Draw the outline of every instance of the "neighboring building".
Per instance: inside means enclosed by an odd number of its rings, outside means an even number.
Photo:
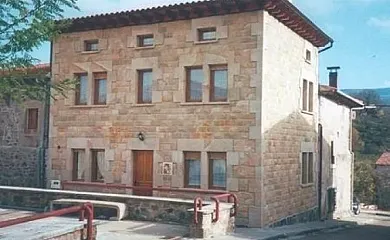
[[[80,85],[76,91],[53,102],[51,111],[49,179],[128,184],[138,186],[163,186],[175,188],[225,189],[237,194],[240,202],[237,225],[264,226],[286,224],[315,218],[317,214],[317,167],[318,86],[318,65],[319,49],[333,41],[287,0],[238,0],[228,1],[216,0],[173,5],[157,8],[92,16],[73,19],[71,26],[52,43],[53,81],[75,77],[80,78]],[[152,191],[141,191],[144,195],[160,194]]]
[[[326,216],[336,218],[341,218],[350,215],[352,205],[354,157],[352,150],[352,131],[353,109],[360,109],[364,106],[363,102],[353,98],[337,89],[337,72],[330,72],[330,86],[320,85],[320,94],[319,141],[320,145],[319,150],[320,155],[319,162],[322,167],[321,203],[322,217]]]
[[[389,210],[390,208],[390,152],[384,152],[377,161],[375,170],[376,176],[376,182],[377,200],[378,208],[382,210]]]
[[[22,186],[29,187],[35,187],[42,186],[44,165],[44,134],[45,104],[39,101],[33,100],[28,100],[22,103],[15,103],[7,99],[2,100],[4,101],[0,101],[0,185]],[[34,78],[38,75],[47,75],[50,71],[50,64],[41,64],[29,69],[22,73],[25,77],[26,81],[29,81],[32,85]]]

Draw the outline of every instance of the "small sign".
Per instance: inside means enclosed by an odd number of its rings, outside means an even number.
[[[173,166],[172,162],[163,162],[162,167],[162,175],[172,175],[173,171]]]

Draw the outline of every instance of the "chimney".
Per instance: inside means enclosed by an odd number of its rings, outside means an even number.
[[[337,89],[338,87],[338,71],[340,68],[339,66],[336,66],[332,67],[328,67],[327,70],[329,70],[329,86],[332,87],[333,87]]]

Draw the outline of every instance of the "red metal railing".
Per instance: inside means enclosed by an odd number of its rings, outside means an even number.
[[[220,201],[219,199],[223,198],[227,198],[228,202],[231,203],[233,199],[233,213],[230,214],[231,218],[232,217],[236,216],[237,213],[238,199],[236,195],[231,193],[225,193],[218,195],[209,198],[215,202],[215,213],[212,221],[216,223],[219,219],[220,205]],[[194,223],[198,225],[198,211],[203,209],[202,208],[203,204],[202,198],[198,197],[194,199]]]
[[[88,202],[83,204],[79,206],[75,206],[58,210],[53,211],[34,215],[20,218],[3,221],[0,222],[0,228],[8,227],[10,226],[28,222],[32,221],[46,218],[51,217],[60,216],[72,213],[76,213],[78,212],[80,213],[79,220],[84,222],[85,218],[85,212],[87,216],[87,236],[86,240],[92,240],[93,238],[93,212],[94,212],[92,204]]]
[[[62,190],[70,190],[65,188],[67,187],[65,186],[87,186],[94,187],[113,188],[122,189],[143,190],[150,190],[154,191],[171,192],[191,193],[204,194],[225,194],[229,193],[227,191],[215,190],[208,190],[189,188],[178,188],[156,187],[148,187],[132,186],[124,184],[99,183],[97,182],[89,182],[69,181],[63,181],[61,182],[62,186]]]

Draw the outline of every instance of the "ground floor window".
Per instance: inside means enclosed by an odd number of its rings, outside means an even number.
[[[200,188],[201,180],[201,153],[199,152],[184,152],[185,170],[185,187],[192,188]]]
[[[212,189],[226,189],[226,153],[219,153],[211,152],[213,153],[208,153],[209,163],[209,188]]]
[[[91,164],[92,162],[91,169],[91,181],[94,182],[103,182],[104,180],[102,173],[103,168],[105,159],[105,150],[99,149],[94,149],[92,150],[91,151],[92,159]]]
[[[85,159],[85,150],[83,149],[72,149],[73,163],[72,175],[72,179],[73,181],[77,181],[84,180],[84,167],[83,167]]]
[[[314,169],[313,164],[314,166],[314,161],[313,152],[303,152],[302,155],[301,177],[301,183],[305,185],[314,183]]]

